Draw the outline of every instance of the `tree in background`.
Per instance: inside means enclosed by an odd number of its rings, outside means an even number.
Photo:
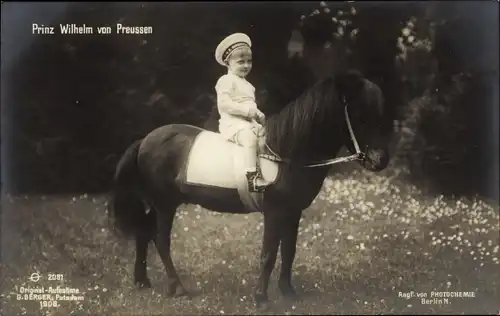
[[[495,79],[498,74],[497,46],[489,44],[498,37],[488,37],[489,32],[498,30],[498,19],[491,14],[492,10],[491,4],[449,3],[411,3],[384,5],[351,1],[347,3],[319,2],[301,17],[302,45],[296,44],[290,47],[299,50],[298,56],[303,58],[318,78],[348,67],[358,68],[369,78],[379,84],[384,92],[397,136],[394,164],[403,170],[411,180],[442,192],[462,194],[479,193],[497,197],[497,185],[492,186],[498,176],[497,149],[490,126],[496,126],[492,121],[485,121],[491,111]]]

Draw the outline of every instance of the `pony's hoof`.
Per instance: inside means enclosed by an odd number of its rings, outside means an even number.
[[[190,298],[191,296],[190,292],[189,292],[181,285],[177,283],[177,284],[170,285],[168,289],[167,296],[170,297],[176,298],[185,297]]]
[[[269,310],[270,308],[270,304],[268,299],[267,296],[260,294],[256,294],[255,297],[256,308],[259,313],[265,312]]]
[[[279,288],[282,295],[286,300],[291,301],[296,301],[300,300],[300,297],[296,292],[293,286],[288,282],[280,282]]]
[[[258,313],[264,313],[269,311],[270,309],[270,302],[268,301],[262,301],[260,302],[256,302],[256,309]]]
[[[138,289],[148,289],[152,287],[150,281],[146,278],[147,279],[137,280],[136,279],[135,284]]]
[[[182,286],[178,286],[176,291],[174,295],[175,299],[176,298],[184,297],[189,299],[192,298],[193,295],[183,287]]]
[[[294,292],[292,293],[288,293],[285,295],[283,295],[283,297],[286,301],[293,302],[297,302],[302,300],[300,299],[302,299],[300,295]]]
[[[301,296],[298,294],[296,292],[293,288],[289,288],[285,290],[283,290],[281,291],[284,298],[289,301],[296,302],[294,301],[299,301],[301,300]]]

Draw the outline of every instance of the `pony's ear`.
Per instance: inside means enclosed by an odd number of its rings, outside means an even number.
[[[353,70],[343,71],[338,73],[335,77],[335,84],[338,91],[340,95],[344,96],[348,99],[360,94],[360,91],[363,89],[365,81],[364,77],[359,71]]]

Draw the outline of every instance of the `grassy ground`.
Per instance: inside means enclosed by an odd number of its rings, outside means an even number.
[[[295,304],[282,301],[276,286],[276,278],[280,263],[279,258],[269,291],[273,305],[269,314],[334,314],[357,313],[363,314],[422,313],[481,313],[496,314],[500,313],[499,292],[499,205],[489,205],[482,200],[448,199],[438,196],[425,196],[422,192],[387,173],[376,175],[355,169],[348,177],[340,176],[325,180],[324,189],[310,208],[303,214],[294,269],[294,284],[303,299]],[[169,299],[164,297],[166,276],[156,251],[150,246],[149,273],[154,289],[140,291],[134,288],[132,276],[134,257],[134,243],[116,240],[107,229],[105,217],[106,196],[8,196],[4,198],[2,225],[2,315],[90,315],[255,314],[252,295],[258,272],[258,258],[262,235],[262,214],[230,215],[213,213],[191,206],[181,207],[174,225],[173,258],[186,287],[199,293],[192,299]],[[84,297],[83,301],[59,301],[60,307],[41,309],[39,301],[16,301],[21,287],[29,287],[38,286],[56,286],[78,288]],[[423,304],[417,294],[425,293],[428,300],[435,291],[472,292],[473,298],[449,298],[448,302]],[[48,272],[63,274],[64,281],[47,281]],[[42,279],[35,283],[28,278],[34,272],[41,273]],[[407,299],[402,295],[412,291],[414,296]]]

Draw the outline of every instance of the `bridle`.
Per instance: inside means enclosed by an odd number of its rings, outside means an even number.
[[[366,154],[361,151],[353,130],[349,116],[348,109],[347,110],[348,104],[343,96],[344,112],[346,121],[351,140],[352,140],[356,153],[349,156],[344,157],[340,157],[313,162],[303,166],[311,168],[326,166],[345,162],[349,162],[357,160],[365,160]],[[289,162],[289,159],[284,159],[274,152],[266,142],[265,145],[268,150],[273,154],[271,155],[265,154],[261,154],[260,156],[273,161],[278,162]]]

